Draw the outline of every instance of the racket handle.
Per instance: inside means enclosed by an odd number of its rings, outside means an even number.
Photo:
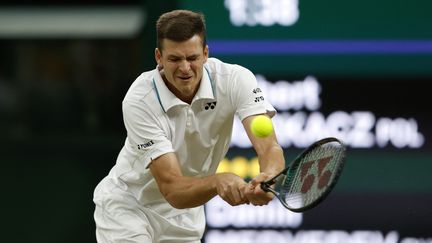
[[[260,185],[262,190],[266,192],[271,192],[270,187],[270,185],[269,184],[265,182],[261,182],[261,184]]]

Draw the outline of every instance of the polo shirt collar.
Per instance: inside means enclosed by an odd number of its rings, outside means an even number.
[[[200,86],[194,98],[193,97],[192,103],[197,100],[203,99],[210,100],[216,100],[215,89],[213,80],[210,78],[208,69],[204,66],[203,69],[203,75],[202,79],[200,83]]]
[[[153,77],[153,85],[155,89],[159,103],[164,111],[166,112],[173,107],[178,106],[182,106],[189,105],[185,102],[184,102],[177,97],[169,90],[159,72],[158,67],[156,67],[155,71],[154,69],[155,74]],[[204,65],[203,70],[203,76],[198,90],[192,101],[192,103],[198,100],[204,99],[209,100],[216,100],[214,83],[212,79],[210,78],[208,70]]]

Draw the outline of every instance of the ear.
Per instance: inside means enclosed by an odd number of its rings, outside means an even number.
[[[209,48],[207,44],[204,49],[204,62],[206,62],[208,58],[209,54]]]
[[[162,66],[162,60],[161,62],[162,55],[161,51],[157,48],[155,48],[155,59],[157,63],[161,68]]]

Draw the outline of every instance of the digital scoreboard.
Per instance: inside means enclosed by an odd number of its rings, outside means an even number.
[[[210,54],[222,57],[227,61],[243,64],[257,72],[267,74],[297,74],[305,76],[309,74],[338,76],[345,75],[379,75],[430,76],[432,72],[432,32],[430,28],[432,18],[428,10],[432,9],[432,2],[425,0],[412,1],[406,0],[387,0],[377,1],[369,0],[357,2],[338,0],[333,1],[267,0],[222,0],[209,2],[194,0],[184,0],[179,2],[180,7],[203,12],[206,17],[210,50]]]

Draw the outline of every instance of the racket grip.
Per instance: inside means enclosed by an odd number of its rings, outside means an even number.
[[[263,182],[262,181],[260,185],[262,190],[266,192],[271,192],[270,188],[269,190],[270,186],[268,183]]]

